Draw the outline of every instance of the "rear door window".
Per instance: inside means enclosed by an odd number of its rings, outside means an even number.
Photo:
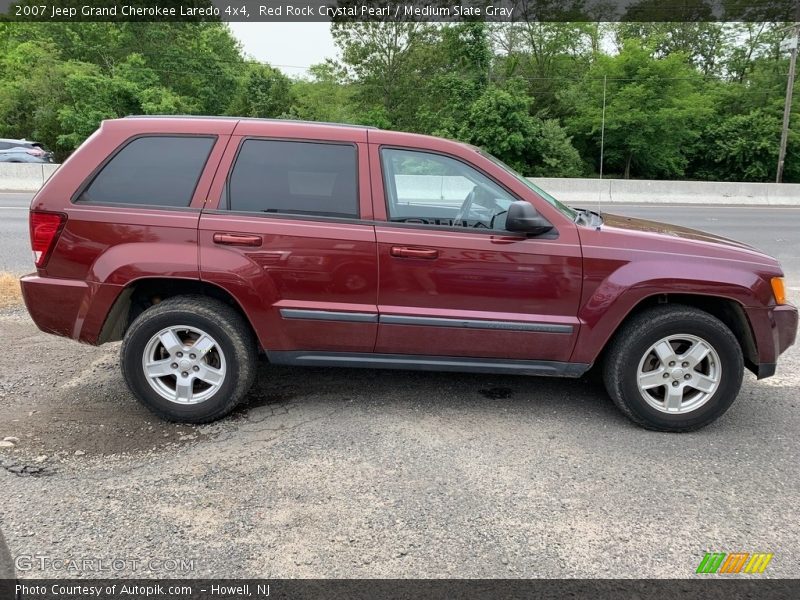
[[[160,207],[189,207],[196,186],[215,141],[216,137],[186,136],[150,136],[136,138],[121,149],[103,168],[80,196],[77,202],[150,205]]]
[[[358,218],[357,156],[355,145],[345,144],[248,139],[243,142],[228,181],[227,192],[227,208],[234,211],[318,216],[325,217]]]

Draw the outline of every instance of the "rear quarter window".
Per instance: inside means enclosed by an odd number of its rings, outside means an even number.
[[[355,145],[344,144],[247,139],[242,144],[228,181],[227,208],[234,211],[353,218],[358,218],[357,160]]]
[[[112,157],[80,195],[76,201],[84,203],[147,205],[161,207],[186,207],[190,204],[193,194],[216,138],[212,136],[148,136],[134,139]]]

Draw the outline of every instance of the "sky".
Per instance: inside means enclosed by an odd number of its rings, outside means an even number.
[[[322,62],[327,58],[335,58],[337,54],[330,32],[330,22],[284,23],[252,23],[234,22],[229,24],[232,33],[242,44],[245,53],[256,60],[269,63],[273,66],[280,69],[288,76],[305,75],[307,67]]]

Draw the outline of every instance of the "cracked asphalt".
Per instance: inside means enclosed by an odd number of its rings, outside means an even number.
[[[194,427],[163,423],[139,406],[126,390],[118,366],[118,344],[92,348],[39,332],[21,307],[0,311],[0,440],[12,437],[11,447],[0,448],[0,526],[13,556],[125,561],[123,568],[102,572],[62,570],[36,563],[17,574],[22,578],[65,577],[419,577],[510,578],[521,577],[691,577],[706,551],[771,552],[775,555],[763,577],[800,577],[799,461],[800,353],[795,346],[782,358],[775,377],[758,382],[748,373],[738,400],[721,420],[700,432],[679,435],[647,432],[623,419],[592,375],[579,380],[346,369],[306,369],[261,365],[257,384],[236,414],[216,424]],[[153,559],[184,560],[184,569],[167,571],[146,564]],[[796,262],[784,262],[796,283]],[[784,254],[800,246],[781,242]]]

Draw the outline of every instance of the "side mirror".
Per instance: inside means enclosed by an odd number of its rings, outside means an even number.
[[[515,201],[509,207],[506,220],[506,228],[508,231],[528,233],[537,235],[545,233],[553,228],[552,224],[542,217],[530,203],[525,201]]]

